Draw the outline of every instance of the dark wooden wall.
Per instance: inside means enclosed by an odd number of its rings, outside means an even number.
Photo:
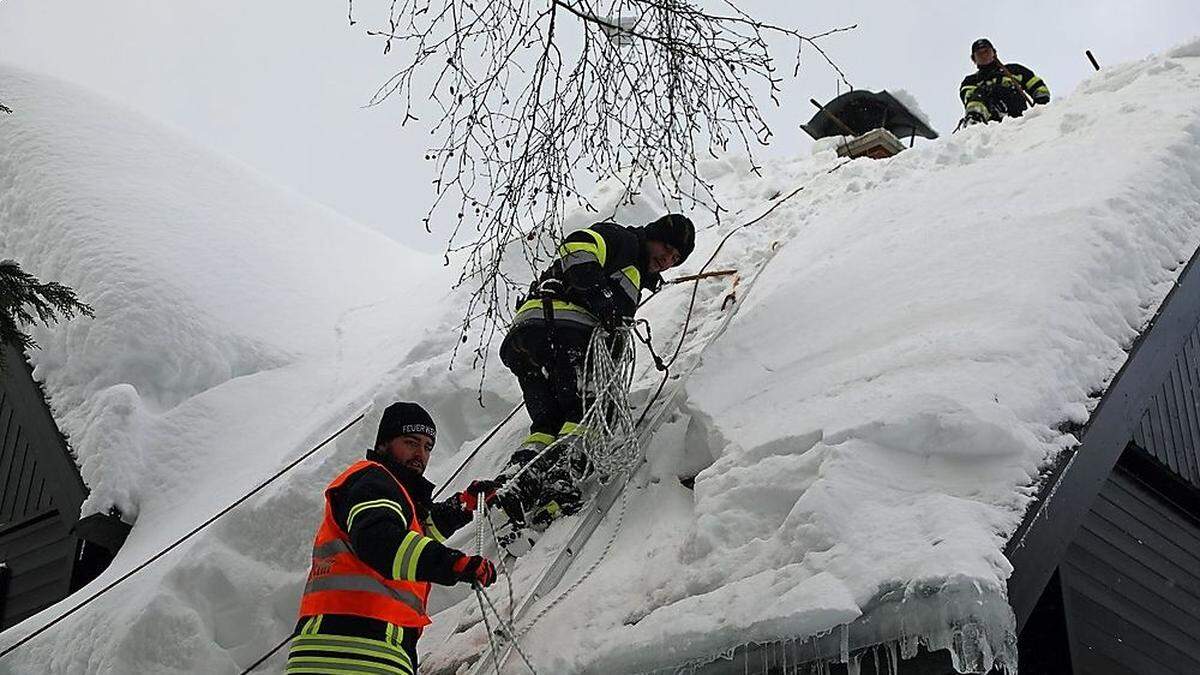
[[[1070,653],[1075,673],[1141,674],[1146,673],[1200,673],[1200,514],[1193,499],[1171,483],[1162,465],[1144,458],[1142,451],[1132,446],[1106,481],[1071,544],[1059,568]]]
[[[64,440],[57,428],[22,353],[4,344],[4,369],[0,374],[0,563],[7,567],[8,582],[0,601],[0,629],[10,626],[65,597],[71,589],[71,576],[79,544],[71,529],[77,521],[86,490]]]
[[[1200,489],[1200,397],[1200,326],[1196,326],[1177,349],[1170,371],[1149,400],[1134,432],[1134,442],[1153,456],[1167,468]]]

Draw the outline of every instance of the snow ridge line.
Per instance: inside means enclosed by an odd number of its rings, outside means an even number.
[[[704,352],[724,333],[743,302],[735,302],[679,379],[668,396],[658,405],[655,413],[639,434],[640,457],[632,470],[624,472],[622,477],[607,484],[596,497],[594,504],[560,552],[546,567],[533,588],[518,608],[512,620],[514,626],[522,621],[524,615],[541,599],[559,584],[577,555],[588,542],[617,499],[625,493],[625,489],[630,481],[645,462],[645,446],[674,410],[690,376],[701,363]],[[598,567],[611,547],[619,530],[619,523],[601,554],[581,577],[534,616],[526,627],[508,645],[496,668],[502,668],[514,652],[516,640],[530,631],[534,625],[576,588]],[[704,266],[711,264],[722,246],[733,234],[763,219],[783,203],[803,190],[802,185],[774,204],[763,214],[732,230],[720,243]],[[742,294],[743,301],[754,285],[781,248],[777,244],[744,287]],[[471,675],[482,675],[493,658],[489,655],[480,659],[470,671]],[[842,162],[826,173],[832,173],[846,163]]]

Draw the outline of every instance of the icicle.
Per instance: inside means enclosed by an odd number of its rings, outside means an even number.
[[[861,675],[860,662],[862,653],[852,656],[847,664],[847,675]]]

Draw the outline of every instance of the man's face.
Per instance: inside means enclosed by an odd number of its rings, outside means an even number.
[[[647,240],[646,244],[649,262],[648,265],[650,273],[660,273],[678,264],[680,259],[680,255],[677,249],[666,243],[655,240]]]
[[[984,46],[974,51],[972,58],[976,65],[981,67],[989,65],[996,60],[996,51],[991,47]]]
[[[419,474],[423,474],[428,462],[433,445],[433,440],[423,434],[407,434],[395,438],[388,442],[383,448],[387,455],[391,457],[393,461],[414,471]]]

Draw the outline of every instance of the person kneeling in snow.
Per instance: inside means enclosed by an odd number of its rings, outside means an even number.
[[[634,317],[642,288],[657,289],[661,284],[661,273],[684,262],[694,247],[694,226],[686,216],[671,213],[643,227],[626,227],[607,221],[570,233],[559,248],[560,257],[532,284],[530,294],[520,306],[500,348],[500,359],[517,377],[531,421],[530,433],[496,481],[505,483],[557,439],[583,433],[578,424],[586,410],[580,374],[593,331],[600,327],[610,333]],[[524,472],[499,500],[514,523],[521,526],[527,517],[536,524],[578,511],[582,495],[569,474],[562,443]]]
[[[1027,108],[1026,92],[1034,103],[1040,105],[1050,103],[1050,92],[1045,82],[1028,68],[1017,63],[1001,64],[991,42],[984,37],[973,42],[971,59],[977,65],[977,72],[968,75],[961,84],[960,95],[966,111],[965,120],[969,124],[1002,120],[1005,116],[1020,117]]]
[[[431,416],[418,404],[398,402],[387,407],[380,421],[375,447],[336,478],[325,489],[325,515],[314,541],[313,557],[286,666],[288,674],[346,673],[414,675],[417,671],[416,641],[430,621],[425,610],[431,582],[450,586],[460,582],[487,586],[495,581],[495,567],[488,560],[445,547],[441,541],[470,521],[478,499],[494,499],[496,485],[488,481],[474,481],[467,490],[439,503],[432,503],[433,486],[423,475],[437,433]]]

